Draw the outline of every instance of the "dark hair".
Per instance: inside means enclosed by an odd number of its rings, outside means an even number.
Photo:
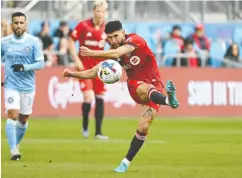
[[[184,42],[184,46],[191,45],[193,45],[193,40],[191,39],[186,39]]]
[[[180,30],[181,32],[181,27],[178,25],[174,25],[172,31],[176,30]]]
[[[232,47],[234,45],[236,45],[238,49],[238,56],[240,56],[240,52],[239,47],[237,43],[233,42],[228,48],[226,52],[225,57],[232,56],[233,56],[232,51],[233,50]]]
[[[41,24],[41,28],[43,29],[43,27],[47,24],[49,27],[50,25],[51,24],[47,21],[43,21]]]
[[[25,14],[21,12],[16,12],[12,14],[12,20],[13,22],[13,18],[16,17],[24,16],[26,21],[26,19],[27,19]]]
[[[69,24],[65,21],[61,21],[59,26],[62,27],[63,26],[67,26]]]
[[[108,34],[109,34],[122,29],[122,23],[120,21],[116,20],[114,21],[110,21],[106,24],[105,29],[105,33]]]

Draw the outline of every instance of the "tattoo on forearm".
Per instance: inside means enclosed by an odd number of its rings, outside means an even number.
[[[153,112],[151,108],[150,108],[146,111],[145,112],[142,116],[143,117],[153,117]]]

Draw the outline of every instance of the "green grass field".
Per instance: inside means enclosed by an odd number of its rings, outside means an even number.
[[[125,156],[131,140],[135,132],[137,124],[137,119],[106,119],[104,123],[104,133],[110,136],[110,141],[102,141],[94,140],[93,135],[94,121],[90,120],[90,128],[91,134],[89,139],[83,139],[80,132],[81,124],[81,120],[75,119],[34,119],[29,122],[29,129],[20,146],[22,157],[21,161],[10,161],[9,151],[5,134],[5,120],[2,121],[2,178],[108,178],[125,177],[130,178],[242,178],[242,119],[225,118],[223,119],[213,119],[206,118],[202,119],[158,119],[153,122],[151,129],[149,133],[148,140],[132,163],[127,173],[114,173],[113,169],[120,163],[121,159]]]

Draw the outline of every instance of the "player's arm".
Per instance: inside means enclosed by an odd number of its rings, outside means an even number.
[[[5,61],[4,58],[4,53],[3,46],[3,42],[2,41],[4,40],[1,40],[1,66],[3,66]],[[4,86],[4,80],[3,82],[1,78],[1,86]]]
[[[4,56],[4,52],[3,48],[4,44],[2,38],[1,41],[1,65],[3,66],[5,62]]]
[[[82,56],[86,56],[102,58],[113,59],[117,59],[126,54],[130,53],[135,50],[135,48],[134,46],[129,44],[126,44],[116,49],[111,49],[106,51],[98,50],[90,50],[89,48],[81,46],[80,50]]]
[[[42,48],[41,50],[41,46],[38,39],[35,39],[33,42],[33,54],[35,62],[36,63],[28,64],[15,64],[11,66],[15,72],[29,71],[43,69],[45,66],[44,58]]]
[[[78,68],[79,70],[83,70],[84,68],[82,63],[80,59],[79,58],[75,45],[75,41],[70,37],[68,41],[68,48],[69,50],[73,60],[75,64]]]
[[[76,41],[80,38],[81,38],[82,34],[80,33],[82,33],[84,29],[83,28],[83,24],[81,23],[79,23],[71,33],[69,38],[68,41],[68,48],[72,57],[73,60],[75,64],[78,68],[79,70],[83,70],[84,68],[83,64],[78,55],[78,53],[76,49],[75,42]]]
[[[34,54],[34,58],[36,62],[32,64],[24,64],[24,71],[36,70],[43,69],[45,66],[44,57],[43,52],[41,48],[40,41],[37,39],[36,38],[34,45],[34,51],[33,49]]]
[[[97,73],[101,64],[100,62],[99,64],[98,64],[94,67],[91,69],[86,70],[82,71],[72,71],[69,69],[65,69],[62,75],[64,76],[62,77],[69,77],[81,79],[92,79],[97,77]]]

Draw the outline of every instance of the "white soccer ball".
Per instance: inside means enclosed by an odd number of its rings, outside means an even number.
[[[99,79],[105,83],[106,84],[112,84],[118,81],[122,75],[122,68],[120,64],[117,61],[109,59],[102,62],[97,74],[98,74]]]

